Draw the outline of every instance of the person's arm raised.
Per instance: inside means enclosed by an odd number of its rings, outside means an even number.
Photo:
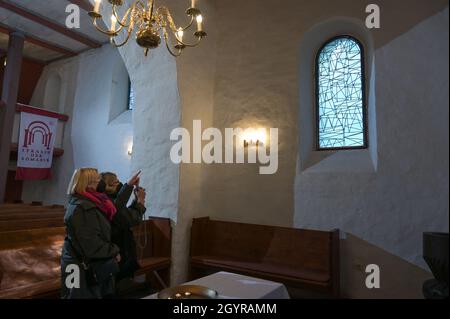
[[[116,198],[114,203],[117,209],[118,210],[119,210],[125,207],[129,200],[131,195],[133,192],[133,187],[139,184],[140,177],[138,176],[141,174],[141,170],[136,173],[136,174],[132,176],[128,182],[122,186],[122,187],[118,193],[117,198]]]
[[[133,186],[139,186],[140,176],[140,175],[142,171],[140,170],[134,175],[133,175],[127,183],[128,185]]]

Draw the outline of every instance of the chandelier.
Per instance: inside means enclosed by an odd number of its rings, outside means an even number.
[[[168,8],[164,6],[156,7],[156,0],[136,0],[125,12],[122,18],[119,17],[118,8],[124,4],[124,0],[107,0],[111,6],[112,13],[111,18],[111,25],[109,30],[104,30],[98,26],[97,20],[102,18],[100,11],[101,0],[95,0],[94,10],[88,13],[93,20],[93,24],[98,31],[110,37],[110,41],[115,47],[120,47],[126,44],[135,30],[136,41],[143,49],[146,57],[150,49],[156,49],[160,44],[162,35],[168,50],[172,55],[176,57],[180,56],[185,48],[197,46],[200,42],[207,34],[203,29],[203,18],[200,11],[196,6],[197,0],[191,0],[191,6],[185,11],[190,21],[185,27],[177,27],[171,14]],[[191,43],[186,42],[183,38],[186,31],[190,29],[196,23],[196,29],[193,34],[197,41]],[[126,34],[124,41],[117,43],[115,38],[122,34]]]

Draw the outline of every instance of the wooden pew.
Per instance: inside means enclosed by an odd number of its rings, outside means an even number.
[[[65,227],[58,227],[63,220],[57,219],[44,220],[17,220],[0,222],[0,298],[59,298],[60,292],[60,258],[63,241],[65,234]],[[146,280],[153,285],[164,287],[169,283],[170,277],[171,233],[170,220],[163,218],[153,218],[145,221],[145,225],[137,226],[133,230],[138,247],[139,261],[141,268],[136,275],[144,275]],[[38,228],[36,227],[50,224],[53,227]],[[2,231],[1,226],[7,229]],[[27,230],[21,227],[29,227]],[[17,229],[12,231],[11,227]]]
[[[43,206],[36,208],[32,209],[28,208],[20,209],[14,208],[16,209],[11,209],[0,211],[0,216],[15,214],[36,214],[40,212],[63,212],[66,210],[64,209],[47,207]]]
[[[170,220],[162,218],[153,218],[145,223],[145,227],[142,225],[137,227],[133,230],[135,234],[137,243],[148,243],[144,248],[138,247],[141,268],[136,275],[144,275],[146,279],[158,286],[165,287],[169,281],[170,269],[171,243],[171,235]],[[0,232],[21,231],[45,228],[64,227],[64,207],[59,205],[43,206],[35,206],[27,204],[7,204],[5,205],[0,205]],[[145,234],[147,239],[144,238]]]
[[[0,205],[0,211],[4,208],[21,207],[27,207],[32,205],[30,203],[26,204],[28,203],[3,203],[1,204]]]
[[[170,219],[155,217],[151,217],[146,223],[136,227],[133,230],[134,235],[137,246],[138,261],[141,267],[137,272],[135,276],[146,275],[146,281],[150,282],[153,286],[158,286],[161,288],[165,288],[170,285],[171,246],[171,236],[172,238]]]
[[[60,208],[64,208],[64,205],[55,204],[47,205],[43,205],[42,202],[39,202],[39,204],[31,203],[4,203],[0,204],[0,211],[4,210],[2,209],[18,208],[22,208],[20,209],[27,208],[33,208],[37,209],[40,207],[45,207]]]
[[[30,203],[4,203],[0,204],[0,212],[4,209],[19,208],[23,209],[24,208],[36,208],[44,206],[42,205],[37,205]]]
[[[65,212],[64,207],[59,205],[43,206],[20,205],[14,204],[16,205],[0,205],[0,221],[26,220],[37,219],[63,218]]]
[[[0,298],[54,298],[59,297],[60,291],[60,263],[61,249],[65,234],[65,227],[36,229],[15,231],[0,232],[0,270],[2,279],[0,283]]]
[[[30,203],[25,203],[21,200],[15,200],[11,202],[7,202],[0,204],[0,208],[1,206],[12,205],[25,205],[38,206],[42,206],[43,204],[43,202],[41,201],[33,201]]]
[[[192,224],[190,250],[190,278],[194,279],[215,271],[223,270],[253,276],[283,283],[287,286],[309,290],[335,297],[339,297],[339,231],[335,230],[330,232],[248,224],[210,220],[209,217],[194,219]]]
[[[64,227],[64,221],[63,216],[59,216],[55,218],[46,218],[24,219],[2,220],[0,218],[0,232],[10,231],[14,231],[28,229],[48,228],[55,227]]]
[[[13,221],[21,220],[42,219],[52,219],[56,218],[63,219],[64,217],[64,212],[40,212],[36,214],[12,214],[8,215],[0,216],[0,221]]]
[[[0,209],[0,216],[2,215],[16,213],[29,213],[45,211],[54,211],[56,212],[65,210],[64,207],[58,206],[30,206],[26,205],[28,206],[2,207]]]

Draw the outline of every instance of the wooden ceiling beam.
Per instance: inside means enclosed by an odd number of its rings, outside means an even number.
[[[0,0],[0,8],[3,8],[19,15],[27,19],[51,29],[72,39],[79,42],[84,44],[92,48],[98,48],[103,45],[99,42],[90,38],[83,34],[72,30],[68,28],[64,25],[51,21],[37,14],[26,9],[4,0]]]
[[[31,62],[37,64],[44,65],[44,66],[48,64],[49,62],[42,60],[35,59],[30,57],[24,56],[23,59],[25,61]],[[1,68],[4,66],[1,63],[4,63],[3,57],[6,57],[8,52],[0,48],[0,69]]]
[[[25,34],[25,41],[33,44],[50,50],[56,52],[63,54],[65,56],[69,57],[77,55],[78,53],[51,43],[42,40],[34,37],[27,34]],[[4,25],[0,24],[0,33],[8,34],[11,32],[15,31]]]
[[[93,5],[87,0],[69,0],[67,1],[73,4],[77,5],[84,10],[88,12],[91,11],[93,11]]]

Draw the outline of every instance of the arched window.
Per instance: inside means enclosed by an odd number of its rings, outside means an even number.
[[[339,36],[326,42],[318,52],[316,60],[316,102],[317,134],[317,150],[367,148],[367,130],[365,84],[364,55],[363,47],[358,40],[349,36]]]
[[[130,79],[129,74],[124,63],[119,54],[117,54],[117,62],[113,71],[112,77],[111,96],[111,103],[109,119],[110,122],[117,118],[122,114],[129,113],[128,110],[132,110],[134,106],[134,96]]]

